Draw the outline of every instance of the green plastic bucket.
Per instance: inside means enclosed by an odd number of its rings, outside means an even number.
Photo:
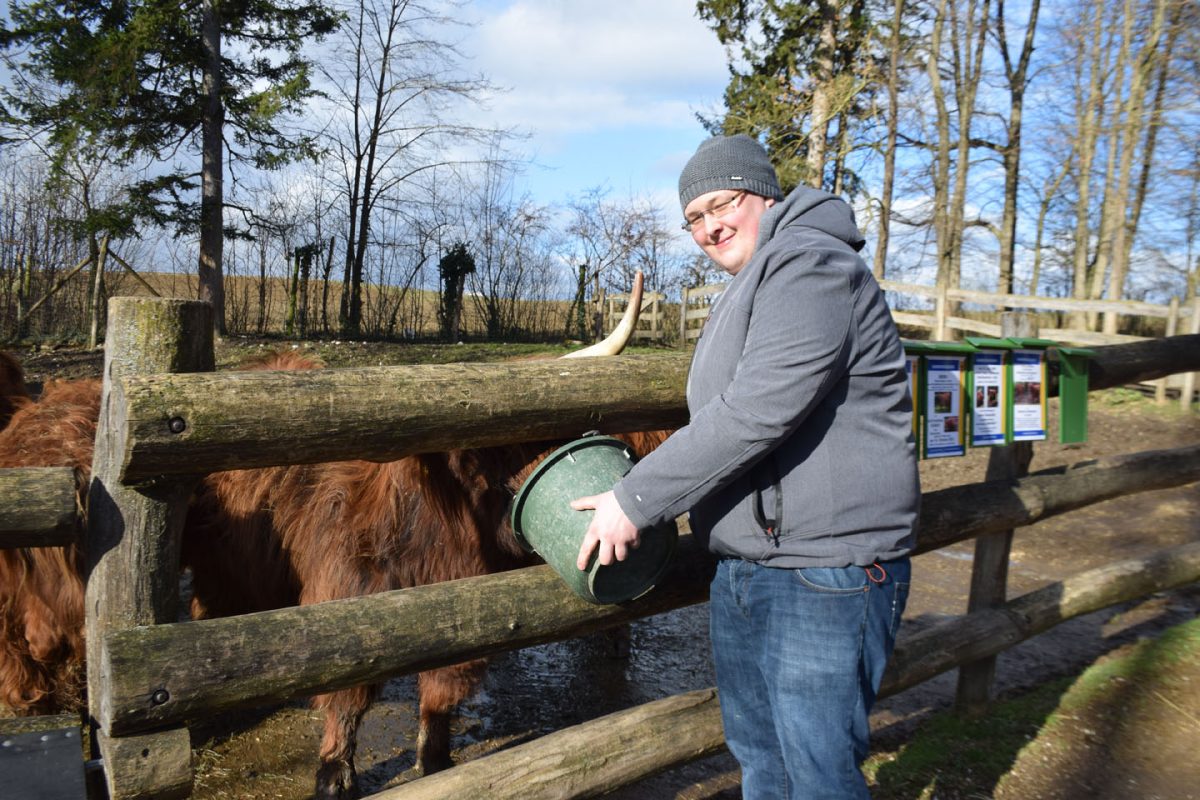
[[[636,456],[627,444],[612,437],[592,435],[568,443],[551,454],[533,471],[516,495],[511,513],[512,527],[520,543],[543,558],[576,594],[588,601],[599,604],[619,603],[636,598],[652,588],[666,568],[677,543],[678,533],[674,522],[640,532],[640,547],[628,551],[627,559],[604,566],[598,564],[594,553],[587,571],[580,571],[576,565],[579,549],[594,512],[573,510],[569,504],[573,499],[607,492],[635,464]]]

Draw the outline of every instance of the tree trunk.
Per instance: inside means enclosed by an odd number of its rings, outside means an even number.
[[[881,192],[879,224],[879,235],[874,256],[873,272],[877,280],[884,280],[886,273],[886,266],[890,235],[890,220],[894,189],[896,148],[898,127],[899,69],[901,37],[900,33],[906,0],[894,0],[892,23],[889,39],[889,61],[887,77],[888,107],[886,119],[887,131],[884,155],[883,186]]]
[[[1104,194],[1101,202],[1100,227],[1098,232],[1095,261],[1089,279],[1088,298],[1102,299],[1107,284],[1112,252],[1112,238],[1117,227],[1123,225],[1126,201],[1117,186],[1122,143],[1125,131],[1122,112],[1128,113],[1128,104],[1122,101],[1113,116],[1108,132],[1108,144],[1104,180]],[[1121,98],[1124,93],[1125,75],[1132,45],[1133,19],[1136,12],[1134,0],[1125,0],[1114,72],[1115,82],[1111,89],[1112,98]],[[1097,330],[1099,317],[1098,312],[1087,312],[1089,330]]]
[[[323,333],[328,333],[330,329],[328,315],[328,308],[330,284],[330,279],[336,245],[336,236],[330,236],[324,266],[322,272],[321,324]]]
[[[23,256],[19,258],[19,270],[20,274],[17,283],[17,338],[21,339],[27,337],[29,333],[29,313],[28,305],[32,290],[32,279],[33,265],[32,246],[27,243]]]
[[[982,73],[982,62],[988,28],[990,0],[984,0],[978,8],[973,0],[967,0],[964,17],[959,23],[957,0],[952,0],[954,12],[952,19],[955,23],[953,47],[955,72],[955,94],[958,111],[958,125],[954,175],[954,187],[947,216],[949,249],[948,288],[959,288],[961,281],[962,254],[965,226],[965,210],[971,158],[970,134],[979,83]],[[954,317],[958,314],[960,302],[954,301],[949,304],[948,313]]]
[[[107,261],[109,238],[106,234],[95,247],[95,256],[91,295],[90,325],[88,345],[89,349],[96,349],[99,342],[99,330],[103,321],[105,306],[104,298],[105,294],[104,273]]]
[[[834,56],[837,46],[837,32],[838,10],[835,0],[822,0],[817,4],[822,21],[822,27],[814,63],[814,84],[811,106],[811,123],[807,144],[806,169],[810,186],[819,189],[823,188],[829,122],[833,105],[831,96],[834,78]]]
[[[214,329],[219,336],[225,333],[225,298],[223,282],[223,136],[224,108],[221,97],[222,85],[221,62],[221,22],[216,0],[202,0],[201,40],[205,56],[203,80],[204,105],[202,127],[202,159],[199,258],[198,270],[199,298],[212,306]]]
[[[299,278],[301,258],[300,248],[296,248],[291,254],[288,284],[288,306],[285,321],[286,334],[290,337],[296,335],[296,326],[300,277]]]
[[[1027,293],[1032,296],[1036,296],[1038,291],[1042,258],[1042,248],[1047,218],[1053,200],[1057,195],[1058,189],[1070,170],[1073,162],[1073,157],[1069,157],[1063,164],[1061,169],[1053,179],[1048,182],[1040,201],[1036,227],[1030,283]]]
[[[359,335],[362,330],[362,295],[363,273],[372,212],[374,203],[376,160],[380,139],[383,134],[385,107],[388,95],[387,84],[392,54],[392,37],[396,29],[392,25],[387,32],[376,72],[377,80],[374,87],[375,99],[371,125],[366,134],[366,152],[361,174],[361,189],[358,199],[358,219],[353,248],[353,257],[349,271],[349,296],[345,329],[350,335]]]
[[[946,10],[949,0],[940,0],[931,31],[930,52],[927,62],[927,72],[935,108],[936,137],[934,147],[931,182],[933,187],[933,222],[936,253],[936,283],[938,287],[950,288],[951,266],[947,200],[950,175],[950,157],[951,141],[950,118],[940,71],[940,55],[947,19]]]
[[[1005,175],[1004,198],[1000,236],[999,271],[997,291],[1006,294],[1014,294],[1015,256],[1019,190],[1023,108],[1029,62],[1031,58],[1040,5],[1040,0],[1035,0],[1031,3],[1022,50],[1014,68],[1009,56],[1006,33],[1004,0],[998,0],[997,17],[999,45],[1009,83],[1010,111],[1008,123],[1008,139],[1004,146],[1003,157]]]
[[[1130,198],[1134,157],[1138,142],[1142,139],[1144,129],[1149,125],[1143,156],[1147,165],[1152,158],[1157,120],[1152,113],[1148,124],[1145,118],[1144,106],[1147,89],[1160,63],[1169,63],[1171,49],[1174,43],[1174,34],[1169,37],[1165,52],[1159,52],[1165,21],[1167,0],[1156,0],[1150,29],[1132,71],[1129,96],[1126,103],[1124,145],[1120,160],[1117,191],[1118,207],[1114,211],[1115,226],[1112,247],[1108,296],[1110,300],[1122,300],[1129,267],[1129,258],[1140,213],[1140,204],[1145,196],[1144,182],[1146,169],[1136,198]],[[1110,312],[1104,315],[1103,332],[1107,334],[1117,334],[1118,314]]]
[[[262,334],[266,331],[267,317],[267,244],[265,236],[259,242],[259,275],[258,298],[258,312],[257,333]]]
[[[1073,298],[1082,300],[1088,298],[1087,282],[1090,259],[1090,226],[1089,222],[1091,173],[1100,123],[1103,76],[1107,68],[1107,49],[1103,42],[1104,5],[1102,0],[1094,0],[1087,10],[1094,15],[1090,36],[1080,35],[1079,40],[1091,43],[1086,59],[1081,44],[1077,62],[1081,66],[1086,62],[1089,66],[1089,78],[1086,90],[1080,85],[1076,98],[1076,128],[1078,132],[1074,148],[1078,167],[1073,252]],[[1071,312],[1071,326],[1082,331],[1089,327],[1086,312]]]

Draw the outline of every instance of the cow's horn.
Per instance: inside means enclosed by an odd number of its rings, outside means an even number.
[[[566,354],[561,358],[571,358],[616,355],[622,352],[632,335],[640,312],[643,290],[643,273],[639,270],[636,274],[628,303],[621,321],[615,330],[603,340],[585,348]]]

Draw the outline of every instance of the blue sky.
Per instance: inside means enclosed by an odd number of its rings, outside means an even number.
[[[695,0],[654,0],[650,2],[614,3],[609,0],[493,0],[468,4],[464,9],[476,24],[461,45],[467,69],[485,74],[493,83],[507,90],[490,98],[488,114],[493,124],[521,129],[532,137],[523,145],[539,166],[530,168],[521,181],[538,203],[560,204],[595,187],[608,187],[611,198],[648,196],[672,212],[677,205],[676,179],[686,160],[706,134],[694,114],[718,110],[728,74],[724,51],[713,33],[695,15]]]

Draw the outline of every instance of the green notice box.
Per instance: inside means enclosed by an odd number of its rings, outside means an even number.
[[[1087,348],[1067,347],[1056,345],[1052,350],[1057,354],[1059,366],[1059,388],[1060,408],[1059,443],[1073,443],[1087,441],[1087,427],[1090,359],[1096,351]]]
[[[971,344],[952,342],[907,341],[902,342],[908,358],[918,357],[919,363],[914,400],[914,411],[918,419],[916,428],[920,444],[919,452],[923,458],[933,458],[965,455],[965,438],[969,423],[969,403],[964,402],[964,395],[970,379],[970,355],[976,351]]]

